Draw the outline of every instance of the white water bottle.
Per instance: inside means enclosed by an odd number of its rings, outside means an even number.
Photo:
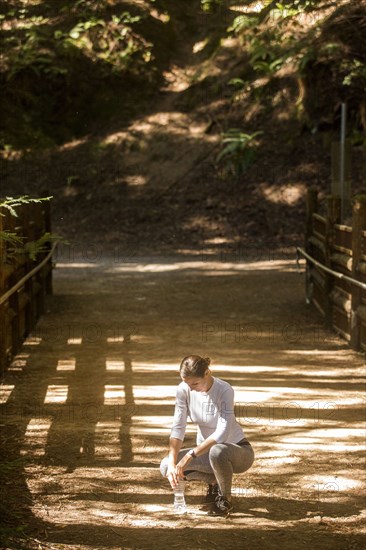
[[[174,493],[174,509],[175,513],[180,514],[184,514],[188,511],[186,506],[184,490],[185,490],[185,484],[184,480],[179,480],[179,482],[177,486],[173,489]]]

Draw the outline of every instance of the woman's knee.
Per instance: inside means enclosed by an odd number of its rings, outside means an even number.
[[[239,460],[238,461],[238,456],[233,462],[233,469],[234,473],[243,473],[250,469],[253,463],[255,458],[253,448],[250,446],[243,448],[243,452],[242,452]]]
[[[229,458],[228,457],[227,448],[227,446],[223,444],[215,444],[210,448],[209,452],[209,456],[210,462],[212,461],[214,462]]]
[[[160,464],[160,471],[163,477],[166,477],[168,468],[168,456],[164,457]]]

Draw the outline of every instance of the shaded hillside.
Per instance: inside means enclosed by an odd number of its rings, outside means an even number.
[[[176,39],[168,14],[151,8],[148,3],[124,2],[53,0],[49,2],[25,2],[13,0],[1,3],[2,13],[1,45],[4,52],[1,65],[1,97],[5,115],[0,129],[2,145],[6,148],[20,147],[24,148],[43,147],[67,141],[74,137],[84,135],[117,115],[122,120],[127,121],[138,111],[140,103],[154,90],[161,79],[161,72],[168,64]]]
[[[326,194],[330,189],[330,144],[338,137],[340,102],[347,99],[349,107],[348,136],[353,144],[352,189],[354,193],[362,188],[365,159],[364,112],[364,2],[318,2],[293,0],[283,3],[265,2],[260,12],[256,2],[187,2],[183,5],[167,1],[126,3],[101,1],[92,3],[97,15],[122,30],[127,26],[144,46],[117,75],[112,64],[106,65],[95,48],[80,47],[79,55],[85,65],[75,65],[67,99],[57,86],[39,95],[40,106],[49,97],[51,102],[35,115],[29,115],[27,132],[15,124],[16,133],[27,141],[28,128],[34,124],[34,131],[63,143],[43,150],[18,151],[9,145],[4,149],[2,162],[3,194],[42,193],[47,189],[53,196],[53,228],[68,239],[77,251],[95,247],[94,254],[115,253],[126,255],[211,253],[246,257],[256,255],[258,248],[271,251],[303,242],[304,196],[308,187],[315,184]],[[76,36],[75,25],[86,12],[74,13],[77,5],[92,5],[86,1],[75,3],[59,1],[57,13],[50,11],[47,32],[60,28]],[[239,136],[257,136],[247,149],[237,141],[232,152],[217,157],[224,149],[223,139],[231,129],[238,129]],[[12,93],[17,94],[21,83],[27,84],[29,69],[16,72]],[[41,8],[46,15],[50,3],[43,2],[32,7],[34,18]],[[86,36],[98,27],[100,33],[105,27],[99,23],[81,34]],[[37,75],[30,80],[46,86],[48,81]],[[53,120],[48,111],[51,104],[59,107]],[[131,23],[120,20],[128,8]],[[250,163],[241,163],[250,148]],[[76,119],[73,114],[80,102],[82,107]],[[86,94],[78,85],[88,86]],[[66,73],[57,77],[66,82]],[[10,108],[8,122],[14,119]]]

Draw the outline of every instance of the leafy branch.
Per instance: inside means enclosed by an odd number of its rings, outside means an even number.
[[[39,203],[50,200],[53,198],[52,196],[39,198],[32,198],[26,195],[24,195],[16,198],[12,197],[7,197],[0,201],[0,216],[5,216],[5,214],[1,212],[1,207],[7,210],[15,217],[19,217],[15,209],[20,206],[29,204],[34,203]]]
[[[48,232],[44,233],[40,238],[34,241],[29,241],[25,242],[25,237],[12,231],[4,230],[0,230],[0,245],[2,241],[5,245],[5,253],[2,259],[3,263],[14,260],[16,256],[25,255],[29,257],[32,261],[36,260],[38,255],[49,250],[49,244],[53,242],[62,240],[61,236]],[[5,217],[5,213],[1,209],[7,210],[13,217],[19,217],[16,209],[25,205],[36,204],[51,200],[53,196],[38,198],[33,198],[26,195],[15,198],[13,197],[7,197],[0,201],[0,216]]]

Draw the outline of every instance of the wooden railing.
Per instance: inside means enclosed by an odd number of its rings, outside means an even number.
[[[19,349],[24,339],[34,327],[39,317],[44,311],[46,294],[52,294],[52,254],[55,249],[56,244],[47,243],[46,250],[37,254],[37,260],[32,260],[28,254],[21,250],[15,253],[11,252],[9,243],[2,239],[0,243],[0,364],[1,374],[3,374],[11,358]],[[6,231],[11,232],[22,238],[24,243],[32,243],[37,241],[50,231],[50,208],[48,202],[23,205],[17,208],[18,217],[14,217],[7,210],[3,209],[0,219],[0,231]]]
[[[356,196],[353,202],[353,211],[351,225],[344,225],[340,223],[341,204],[340,198],[331,196],[326,199],[326,212],[323,216],[318,213],[319,209],[318,194],[316,190],[312,189],[308,191],[307,204],[306,242],[304,255],[307,259],[306,280],[307,300],[314,304],[324,317],[327,325],[332,328],[350,343],[351,347],[356,350],[366,350],[366,196]],[[298,249],[301,254],[303,249]]]

